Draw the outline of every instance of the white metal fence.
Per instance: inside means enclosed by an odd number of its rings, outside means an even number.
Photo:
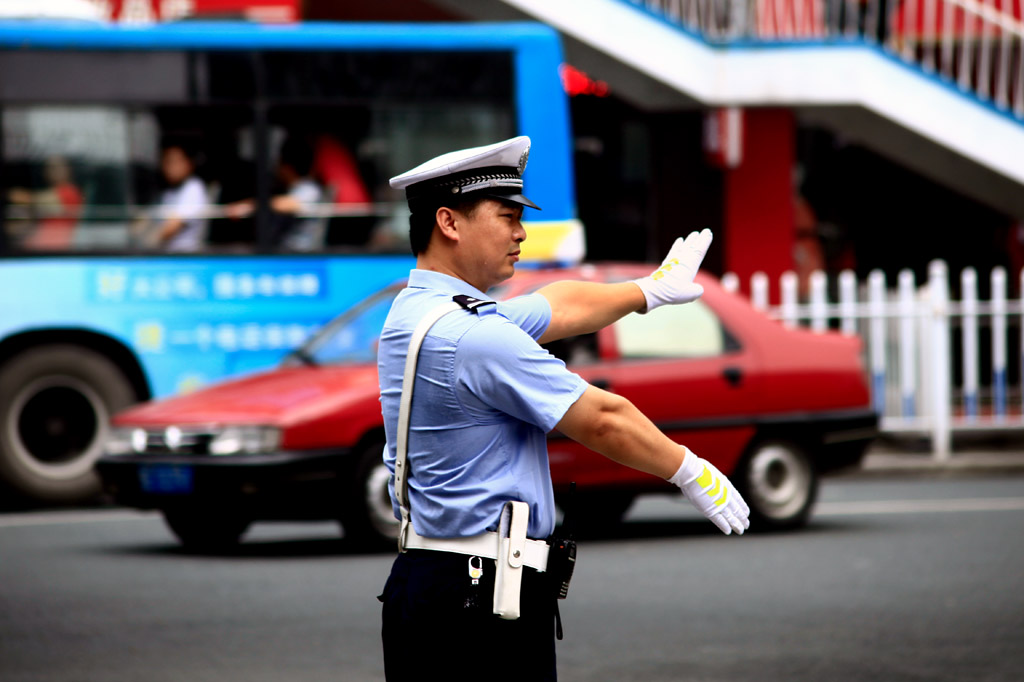
[[[988,274],[989,300],[980,300],[978,274],[974,268],[965,268],[959,275],[959,301],[951,298],[950,275],[944,261],[932,261],[926,282],[918,283],[910,269],[899,272],[896,282],[887,282],[883,272],[871,271],[866,282],[858,283],[854,272],[844,271],[834,280],[835,301],[830,300],[828,277],[820,270],[811,274],[808,300],[799,301],[797,275],[788,271],[778,280],[777,305],[770,304],[771,285],[765,273],[753,274],[748,287],[753,305],[790,326],[802,325],[819,332],[832,329],[848,335],[859,334],[864,341],[866,365],[871,377],[873,404],[880,417],[880,429],[887,434],[920,434],[930,437],[935,458],[948,459],[954,432],[1024,430],[1024,387],[1020,379],[1024,362],[1024,335],[1021,330],[1024,301],[1007,299],[1007,271],[999,266]],[[730,272],[721,279],[727,289],[738,292],[741,281]],[[1020,291],[1024,291],[1024,270],[1019,275]],[[1015,357],[1009,357],[1011,347],[1017,350]]]
[[[755,40],[760,41],[831,40],[861,37],[906,60],[914,63],[1020,119],[1024,119],[1024,28],[1021,20],[1023,0],[623,0],[646,8],[687,29],[698,32],[711,41]]]

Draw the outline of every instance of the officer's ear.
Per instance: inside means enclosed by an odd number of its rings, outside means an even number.
[[[459,236],[456,213],[453,209],[443,206],[438,208],[435,214],[435,221],[442,235],[446,238],[454,242],[459,242]]]

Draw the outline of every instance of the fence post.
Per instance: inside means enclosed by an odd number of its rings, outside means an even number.
[[[991,271],[992,339],[992,355],[993,361],[992,374],[994,418],[1000,421],[1006,417],[1007,363],[1007,276],[1005,268],[998,266]]]
[[[934,260],[929,265],[929,290],[931,309],[930,335],[932,336],[932,372],[933,376],[932,409],[933,418],[932,439],[933,457],[939,461],[948,461],[951,451],[950,402],[951,390],[951,366],[948,309],[948,284],[946,263],[940,260]]]
[[[735,294],[739,293],[740,283],[739,277],[733,272],[728,272],[723,275],[720,281],[723,288],[730,293]]]
[[[828,329],[827,306],[827,281],[826,274],[820,270],[814,270],[810,276],[811,300],[811,327],[813,331],[820,333],[824,332]]]
[[[873,393],[873,401],[875,410],[880,416],[884,414],[885,408],[885,353],[886,345],[885,308],[886,286],[884,273],[880,270],[874,270],[869,273],[868,284],[868,291],[870,322],[870,353]]]
[[[781,298],[781,318],[785,326],[790,327],[796,326],[798,322],[798,281],[796,273],[792,271],[785,271],[780,278]]]
[[[977,273],[973,267],[966,267],[961,273],[961,303],[962,319],[961,323],[963,388],[964,412],[967,421],[975,421],[978,414],[978,392],[979,376],[978,365],[979,361],[977,312],[978,308],[977,287]]]
[[[900,364],[901,416],[906,417],[913,416],[916,412],[916,355],[918,351],[915,336],[917,320],[915,315],[916,309],[914,273],[909,269],[902,269],[898,275],[898,286],[900,327],[899,350]]]
[[[856,295],[857,289],[856,274],[851,270],[843,270],[839,275],[839,290],[841,325],[841,330],[843,334],[852,336],[856,334],[857,329],[856,308]]]
[[[757,309],[768,313],[769,299],[769,283],[767,275],[763,272],[755,272],[751,277],[751,303]]]

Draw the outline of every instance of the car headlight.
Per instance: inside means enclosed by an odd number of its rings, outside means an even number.
[[[280,446],[281,432],[279,428],[264,426],[247,426],[228,426],[214,436],[208,446],[210,455],[259,454],[273,452]]]
[[[106,438],[104,452],[109,455],[123,455],[134,454],[145,449],[145,440],[146,436],[145,432],[140,429],[128,427],[116,427],[110,429]],[[140,433],[143,440],[142,447],[137,449],[140,439]]]

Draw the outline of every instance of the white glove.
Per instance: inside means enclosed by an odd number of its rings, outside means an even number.
[[[716,467],[684,447],[686,453],[682,464],[677,472],[668,480],[680,488],[685,496],[704,516],[710,520],[727,536],[733,531],[741,535],[749,526],[749,508],[728,479],[718,471]]]
[[[677,238],[661,266],[649,276],[634,280],[644,293],[647,304],[646,313],[661,305],[687,303],[695,300],[702,295],[704,289],[701,285],[694,283],[695,276],[707,250],[712,241],[712,233],[708,228],[700,232],[692,232],[685,238]]]

